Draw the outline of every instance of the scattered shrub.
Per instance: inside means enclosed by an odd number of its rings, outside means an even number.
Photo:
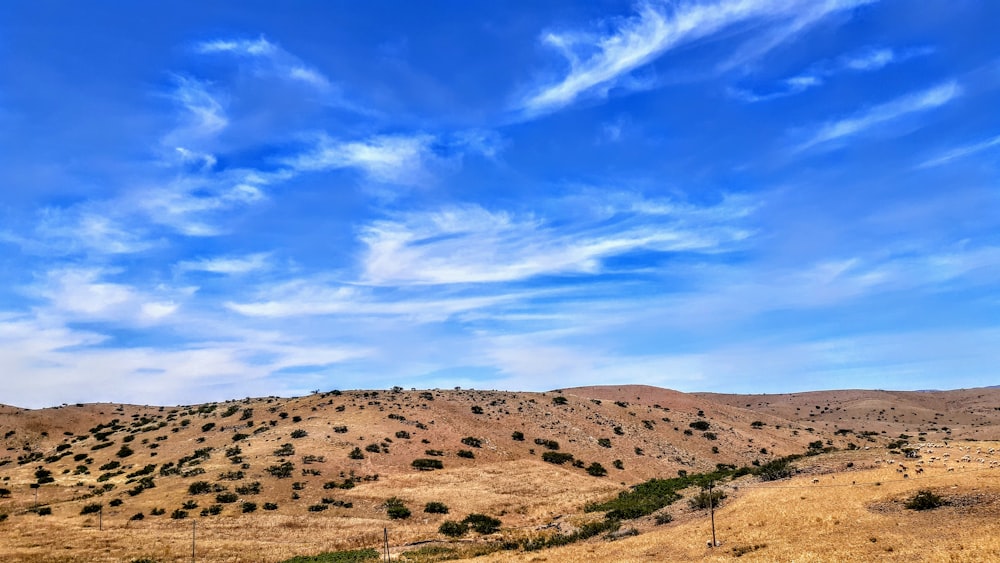
[[[934,509],[947,504],[943,498],[929,490],[920,490],[904,504],[907,509],[922,511]]]
[[[552,451],[543,452],[542,459],[547,462],[561,465],[572,461],[574,456],[571,454]]]
[[[473,513],[464,518],[462,522],[478,533],[485,535],[495,533],[500,529],[501,521],[483,514]]]
[[[291,434],[291,438],[296,439],[302,438],[307,436],[308,434],[306,430],[300,429],[295,429]]]
[[[516,441],[524,441],[525,438],[523,432],[518,431],[514,431],[512,434],[512,439]]]
[[[689,427],[701,431],[705,431],[709,429],[711,425],[706,421],[700,420],[689,423]]]
[[[93,504],[88,504],[84,506],[81,510],[80,514],[83,515],[101,512],[103,505],[99,503],[95,503]]]
[[[463,522],[445,521],[439,527],[439,533],[451,537],[460,537],[466,534],[469,530],[469,526]]]
[[[471,447],[480,448],[482,443],[480,439],[473,437],[465,437],[461,439],[461,443]]]
[[[601,464],[597,462],[593,462],[586,469],[587,473],[593,476],[598,477],[602,477],[607,475],[607,471]]]
[[[188,512],[181,509],[177,509],[172,512],[170,517],[173,519],[183,519],[188,516]]]
[[[426,471],[428,470],[443,469],[443,464],[441,460],[420,458],[421,459],[414,459],[411,464],[415,469]]]
[[[392,497],[386,501],[385,505],[389,519],[404,519],[410,517],[411,513],[409,509],[405,505],[402,500],[396,497]]]
[[[468,450],[458,450],[456,453],[457,456],[463,458],[470,459],[474,459],[475,457],[474,453],[472,451]]]
[[[443,503],[439,502],[428,502],[425,506],[424,511],[425,513],[440,514],[446,514],[449,512],[449,508]]]

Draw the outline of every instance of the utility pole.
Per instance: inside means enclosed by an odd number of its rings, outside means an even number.
[[[383,544],[384,562],[391,562],[390,555],[387,528],[384,528],[384,542]]]
[[[195,563],[195,552],[196,530],[196,521],[192,521],[192,542],[191,546],[192,550],[192,563]]]
[[[103,504],[102,504],[99,511],[99,531],[103,531]]]
[[[719,546],[716,539],[716,534],[714,518],[714,499],[713,488],[714,482],[709,480],[708,492],[709,491],[710,510],[712,531],[712,548]]]

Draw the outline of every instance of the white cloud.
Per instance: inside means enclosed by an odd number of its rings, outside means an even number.
[[[321,91],[331,90],[331,82],[318,70],[307,65],[298,58],[274,43],[260,36],[257,40],[221,39],[199,43],[195,45],[195,51],[202,54],[226,54],[242,57],[246,57],[257,62],[256,71],[283,79],[303,83]]]
[[[269,268],[270,253],[259,253],[238,257],[233,256],[180,262],[177,266],[180,271],[199,271],[212,273],[236,275]]]
[[[1000,135],[999,135],[981,142],[958,147],[948,150],[937,156],[927,160],[919,165],[920,168],[929,168],[944,165],[967,156],[991,149],[1000,145]]]
[[[312,150],[284,162],[297,171],[318,171],[347,168],[359,169],[372,179],[382,182],[406,185],[415,185],[427,180],[426,164],[436,158],[430,149],[430,145],[435,141],[435,137],[421,134],[408,136],[399,135],[393,136],[388,135],[372,137],[363,141],[345,141],[335,140],[323,134]]]
[[[152,292],[144,292],[131,285],[107,281],[109,272],[96,268],[66,268],[50,271],[42,285],[31,290],[49,302],[43,310],[48,314],[60,317],[92,321],[97,320],[125,324],[145,324],[158,322],[174,314],[181,307],[177,300],[184,298],[193,291],[189,288],[178,289],[160,288]]]
[[[767,93],[758,93],[744,88],[730,88],[730,94],[735,98],[752,103],[772,100],[798,94],[823,85],[832,77],[845,72],[873,72],[895,63],[900,63],[915,57],[926,55],[934,51],[929,48],[915,48],[899,50],[886,47],[870,47],[862,51],[843,56],[833,61],[825,60],[815,63],[802,73],[782,80],[777,88]]]
[[[367,248],[364,256],[363,281],[378,285],[407,285],[500,282],[522,280],[542,275],[573,275],[602,273],[604,259],[636,251],[675,252],[718,252],[750,235],[747,231],[729,224],[747,213],[745,206],[727,202],[715,208],[699,208],[673,203],[606,196],[589,203],[595,207],[593,217],[555,226],[559,217],[548,218],[490,211],[476,205],[456,206],[432,212],[413,212],[373,223],[364,228],[361,237]]]
[[[582,95],[590,93],[602,94],[628,73],[649,63],[669,50],[715,34],[734,25],[761,20],[767,23],[785,23],[779,31],[772,30],[769,40],[752,42],[739,56],[741,62],[760,55],[832,12],[849,9],[868,2],[860,0],[830,0],[819,2],[792,0],[776,1],[754,0],[728,0],[709,3],[686,2],[670,7],[652,3],[640,4],[634,17],[616,21],[610,34],[598,35],[574,31],[560,33],[550,32],[543,36],[543,41],[560,52],[570,65],[569,73],[556,83],[544,85],[521,101],[520,106],[530,114],[550,112],[573,103]]]
[[[380,317],[401,317],[420,323],[443,321],[459,313],[482,310],[508,303],[514,303],[540,294],[542,292],[512,292],[493,295],[434,295],[429,297],[421,294],[395,295],[383,295],[361,287],[330,284],[305,280],[294,280],[260,290],[260,300],[242,303],[228,302],[224,305],[229,309],[246,316],[272,318],[330,315]]]
[[[264,56],[271,55],[280,51],[279,47],[262,37],[255,40],[215,40],[203,42],[196,45],[196,50],[201,53],[229,53],[247,56]]]
[[[950,81],[928,89],[901,97],[887,103],[875,106],[852,116],[824,124],[805,142],[798,146],[800,151],[821,144],[862,133],[874,127],[911,114],[930,110],[945,105],[961,95],[962,89],[956,81]]]
[[[179,76],[175,78],[176,85],[171,97],[186,111],[190,118],[189,122],[181,131],[174,134],[175,136],[181,133],[198,137],[203,137],[216,134],[228,125],[228,118],[222,104],[215,95],[209,92],[208,84],[193,78]]]

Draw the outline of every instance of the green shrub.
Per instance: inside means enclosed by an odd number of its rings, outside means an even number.
[[[468,446],[477,448],[481,448],[482,443],[480,439],[473,437],[465,437],[461,439],[461,443]]]
[[[190,484],[188,489],[188,493],[192,495],[204,494],[211,493],[213,489],[212,485],[206,481],[197,481]]]
[[[444,503],[438,502],[428,502],[425,506],[424,511],[425,513],[440,514],[446,514],[449,512],[449,508]]]
[[[688,501],[691,508],[696,509],[707,509],[711,506],[719,507],[720,503],[726,496],[721,490],[714,490],[710,491],[706,490],[702,490]]]
[[[518,431],[514,431],[512,434],[512,439],[516,441],[524,441],[525,438],[523,432]]]
[[[705,431],[709,429],[711,425],[706,421],[700,420],[689,423],[689,427],[701,431]]]
[[[537,438],[533,441],[536,445],[540,445],[548,449],[553,450],[559,450],[560,448],[558,441],[546,439]]]
[[[607,475],[607,471],[601,464],[597,462],[593,462],[587,467],[586,471],[591,475],[597,477],[602,477]]]
[[[291,434],[291,438],[296,439],[302,438],[307,436],[308,434],[306,430],[300,429],[295,429]]]
[[[103,504],[98,503],[88,504],[84,506],[81,510],[80,514],[83,515],[101,512]]]
[[[236,493],[228,492],[224,492],[226,493],[221,493],[216,496],[216,501],[220,503],[233,503],[237,501],[239,497]]]
[[[412,467],[424,471],[439,469],[443,469],[443,465],[442,460],[421,458],[419,459],[414,459],[411,463]]]
[[[567,397],[561,396],[557,396],[552,399],[552,403],[555,405],[566,405],[568,401]]]
[[[355,447],[348,455],[349,459],[358,460],[364,459],[364,455],[359,447]]]
[[[188,516],[188,512],[181,509],[177,509],[172,512],[170,517],[173,519],[183,519]]]
[[[608,438],[599,438],[597,441],[598,445],[605,448],[611,448],[612,446],[611,440]]]
[[[313,556],[298,556],[284,561],[281,563],[365,563],[379,560],[379,553],[373,548],[366,549],[323,553]]]
[[[244,502],[242,505],[242,513],[250,513],[254,512],[257,508],[256,503],[252,502]]]
[[[470,459],[474,459],[475,456],[473,452],[469,450],[458,450],[456,453],[457,456],[463,458]]]
[[[469,530],[469,526],[463,522],[445,521],[439,527],[439,533],[451,537],[460,537],[466,534]]]
[[[485,535],[495,533],[500,529],[501,521],[483,514],[473,513],[464,518],[462,522],[478,533]]]
[[[409,509],[405,505],[402,500],[396,497],[392,497],[385,502],[385,505],[388,516],[392,519],[404,519],[410,517],[411,513]]]
[[[543,452],[542,459],[547,462],[561,465],[572,461],[574,457],[572,454],[552,451]]]
[[[266,510],[270,511],[277,510],[279,506],[275,503],[269,502],[265,502],[263,505],[263,509]]]
[[[782,458],[774,460],[762,465],[754,470],[753,473],[765,481],[772,481],[791,477],[793,473],[793,469],[787,459]]]
[[[920,490],[904,504],[907,509],[922,511],[934,509],[948,504],[943,498],[929,490]]]

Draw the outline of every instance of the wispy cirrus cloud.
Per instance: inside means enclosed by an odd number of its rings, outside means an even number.
[[[312,280],[298,279],[260,288],[256,299],[242,302],[230,301],[225,304],[226,308],[249,317],[272,318],[322,316],[371,317],[390,317],[403,318],[420,323],[441,322],[459,314],[474,311],[481,311],[518,303],[547,292],[539,291],[505,291],[492,293],[474,292],[459,292],[445,295],[439,294],[412,293],[402,294],[381,291],[371,288]]]
[[[508,282],[546,275],[601,274],[605,259],[635,252],[718,252],[749,237],[751,232],[737,224],[748,213],[746,203],[735,198],[715,207],[701,208],[667,201],[621,198],[617,202],[612,194],[590,202],[595,214],[571,221],[559,216],[548,217],[489,210],[477,205],[454,206],[429,212],[411,212],[371,223],[362,230],[361,239],[365,245],[362,280],[377,285],[405,285]]]
[[[48,272],[43,285],[33,290],[48,302],[47,309],[48,314],[79,320],[102,320],[127,325],[156,323],[176,313],[184,299],[192,292],[194,288],[172,288],[160,287],[152,291],[144,291],[130,284],[107,280],[111,272],[92,267],[88,268],[63,268]]]
[[[742,101],[754,103],[792,96],[823,85],[832,77],[847,72],[874,72],[892,64],[897,64],[921,56],[933,53],[933,49],[927,47],[900,49],[876,46],[842,56],[836,59],[819,61],[801,73],[778,82],[777,86],[765,92],[742,88],[730,88],[730,95]]]
[[[937,108],[947,104],[961,95],[962,89],[957,81],[949,81],[931,88],[903,96],[889,102],[874,106],[852,116],[828,122],[819,127],[808,139],[797,147],[798,150],[804,150],[823,144],[860,134],[874,127],[897,120],[911,114],[923,112]]]
[[[270,253],[257,253],[244,256],[229,256],[183,261],[177,264],[177,269],[186,272],[191,271],[230,275],[238,275],[266,269],[270,267]]]
[[[178,75],[174,77],[175,85],[169,96],[184,110],[186,117],[186,123],[173,135],[204,137],[216,134],[228,126],[229,120],[222,103],[216,93],[211,92],[208,83],[194,78]]]
[[[202,54],[223,54],[246,58],[258,62],[257,71],[308,85],[322,91],[329,90],[332,86],[331,81],[318,70],[310,66],[278,45],[263,37],[255,39],[218,39],[201,42],[195,45],[195,51]]]
[[[541,85],[519,101],[518,107],[530,115],[548,113],[569,105],[586,95],[603,95],[624,77],[673,49],[709,37],[734,26],[753,23],[767,26],[768,41],[752,43],[739,57],[743,63],[747,57],[756,57],[782,43],[831,13],[847,10],[869,2],[865,0],[828,0],[824,2],[744,0],[725,0],[716,2],[686,2],[671,6],[657,2],[646,2],[639,5],[634,16],[614,21],[610,32],[602,34],[576,30],[546,33],[541,41],[560,52],[569,64],[569,71],[559,80]]]
[[[1000,146],[1000,135],[979,142],[961,146],[947,150],[937,156],[924,161],[919,166],[919,168],[928,168],[945,165],[954,161],[960,159]]]

